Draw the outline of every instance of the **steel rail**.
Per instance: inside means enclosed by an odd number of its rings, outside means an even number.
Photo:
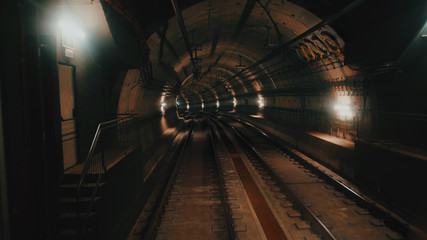
[[[193,127],[193,121],[191,121],[188,132],[183,143],[177,159],[171,173],[168,181],[161,197],[156,207],[149,225],[146,229],[143,239],[148,240],[155,238],[155,230],[159,223],[160,218],[161,214],[169,196],[169,193],[173,186],[173,183],[178,173],[179,167],[182,161],[185,149],[192,135]]]
[[[302,158],[302,154],[295,149],[291,149],[288,147],[281,144],[282,140],[274,137],[254,125],[240,119],[234,118],[237,121],[248,128],[255,130],[261,135],[265,137],[271,144],[292,157],[305,167],[331,184],[339,190],[345,193],[346,196],[356,201],[356,203],[360,206],[368,209],[374,217],[382,219],[391,229],[403,234],[406,237],[413,237],[421,239],[427,239],[427,236],[420,230],[409,223],[402,219],[396,214],[386,209],[353,189],[322,171]]]
[[[300,200],[296,195],[287,185],[283,183],[274,171],[266,164],[261,155],[255,148],[249,140],[244,136],[234,127],[229,125],[229,124],[222,120],[222,124],[226,126],[232,130],[235,135],[240,141],[243,147],[246,147],[258,160],[264,168],[264,169],[268,171],[270,177],[276,181],[274,182],[280,183],[282,189],[290,200],[301,210],[306,219],[310,221],[313,227],[324,239],[329,240],[336,240],[335,236],[331,233],[324,223],[303,203]]]
[[[225,212],[224,216],[225,216],[228,234],[230,240],[232,240],[236,239],[236,234],[235,234],[233,222],[231,214],[231,210],[229,204],[227,204],[226,197],[225,183],[223,174],[222,174],[220,161],[218,155],[215,150],[215,146],[218,144],[216,140],[215,141],[216,137],[214,137],[214,131],[211,125],[207,122],[206,122],[209,132],[210,139],[216,163],[216,168],[218,173],[219,183],[221,195],[221,203]]]
[[[226,134],[218,121],[214,121],[217,127],[219,133],[221,137],[226,144],[232,161],[235,167],[243,185],[246,193],[251,203],[265,235],[269,239],[281,239],[286,240],[287,238],[282,228],[279,223],[277,218],[274,216],[273,211],[268,205],[267,201],[261,191],[257,185],[256,181],[253,177],[234,145]]]

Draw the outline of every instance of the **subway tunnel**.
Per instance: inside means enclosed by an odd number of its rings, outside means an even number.
[[[10,0],[0,2],[1,36],[0,141],[0,239],[336,239],[427,239],[427,195],[424,188],[427,183],[427,2],[422,0],[391,1],[343,0],[234,0],[161,0],[155,1],[111,0]],[[206,233],[192,232],[195,227],[206,228]],[[198,215],[208,220],[188,220]]]

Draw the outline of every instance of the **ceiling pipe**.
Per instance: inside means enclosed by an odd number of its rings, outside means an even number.
[[[293,44],[306,37],[313,33],[319,29],[336,20],[353,10],[365,2],[367,0],[356,0],[339,11],[333,15],[309,29],[305,32],[299,35],[295,38],[289,41],[280,47],[274,50],[269,54],[237,73],[228,80],[230,81],[239,76],[244,72],[261,64],[279,55],[289,47]],[[207,73],[211,69],[208,69]]]
[[[181,9],[180,8],[177,0],[171,0],[175,14],[177,17],[178,24],[185,43],[186,48],[188,53],[190,57],[190,59],[194,67],[196,68],[196,63],[194,62],[193,55],[192,46],[189,39],[185,24]]]
[[[230,79],[231,80],[240,75],[249,69],[253,68],[277,56],[281,54],[289,47],[300,40],[312,34],[319,29],[331,23],[353,10],[367,0],[356,0],[342,9],[338,11],[338,12],[319,23],[314,26],[278,48],[273,50],[271,53],[265,56],[253,64],[247,67],[239,72]]]
[[[159,35],[161,39],[160,48],[158,56],[158,60],[160,61],[162,59],[164,50],[165,41],[166,37],[166,33],[168,29],[169,25],[167,20],[163,25],[162,27],[162,31],[159,33],[158,31],[158,35]]]
[[[175,14],[177,17],[178,24],[180,28],[181,33],[184,39],[185,44],[189,55],[192,60],[193,57],[191,44],[189,40],[188,35],[184,21],[181,9],[180,8],[177,0],[171,0]]]
[[[247,2],[240,18],[237,26],[233,35],[233,39],[236,39],[240,34],[250,15],[257,1],[255,0],[248,0]]]
[[[282,46],[284,44],[283,40],[282,35],[278,27],[278,25],[276,21],[275,22],[271,14],[269,8],[268,10],[267,5],[263,5],[261,1],[259,0],[258,0],[258,4],[262,7],[268,16],[274,27],[279,41],[279,46]]]

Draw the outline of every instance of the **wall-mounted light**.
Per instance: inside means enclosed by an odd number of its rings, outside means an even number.
[[[340,111],[350,111],[351,109],[349,105],[346,105],[336,104],[334,107],[335,110]]]
[[[349,120],[353,118],[354,117],[354,113],[350,105],[336,104],[334,105],[334,109],[337,115],[337,118],[343,120]]]
[[[161,108],[160,109],[163,115],[164,115],[165,111],[166,103],[164,102],[161,103]]]
[[[257,101],[259,109],[262,109],[264,106],[264,100],[262,96],[260,95],[258,95],[258,100]]]
[[[83,31],[74,23],[70,21],[66,20],[60,20],[59,22],[58,20],[58,25],[61,30],[63,34],[65,34],[69,35],[73,37],[82,39],[85,38],[85,35]]]

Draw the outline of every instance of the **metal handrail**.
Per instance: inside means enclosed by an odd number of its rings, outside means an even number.
[[[106,168],[104,152],[102,141],[102,133],[107,129],[127,124],[133,120],[139,119],[137,115],[128,115],[128,116],[115,119],[98,124],[98,126],[91,144],[81,176],[77,187],[76,202],[78,204],[77,213],[77,219],[83,218],[80,225],[78,230],[81,240],[85,233],[85,229],[94,203],[96,198],[96,194],[99,187],[102,176],[106,172]],[[81,209],[80,203],[82,196],[82,191],[88,178],[89,172],[92,168],[96,168],[95,173],[98,175],[96,181],[95,186],[93,191],[90,195],[90,201],[89,206],[85,211]],[[94,158],[96,149],[99,144],[101,145],[101,162],[96,162]],[[98,164],[100,166],[95,166]]]
[[[96,131],[87,157],[86,162],[81,175],[82,175],[78,186],[78,190],[80,190],[87,175],[89,170],[89,168],[92,163],[92,158],[102,130],[116,125],[111,125],[114,123],[118,123],[117,126],[119,121],[124,120],[129,121],[129,120],[134,118],[134,116],[126,116],[128,117],[123,117],[112,120],[98,124],[97,130]]]

